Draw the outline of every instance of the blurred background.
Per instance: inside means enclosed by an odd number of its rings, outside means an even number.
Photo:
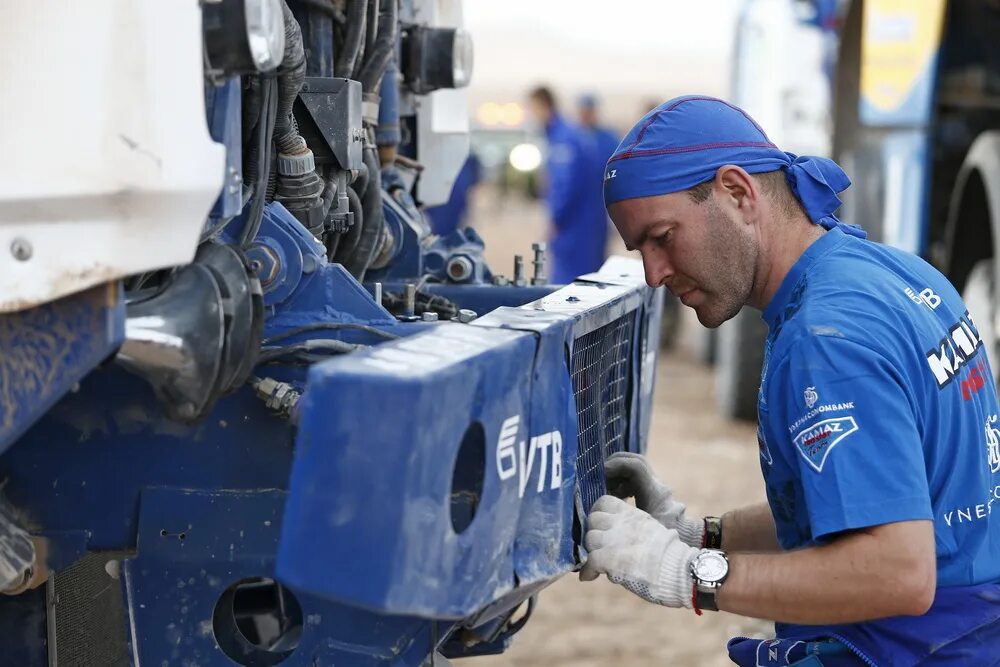
[[[586,124],[594,124],[615,137],[612,147],[649,109],[677,95],[697,93],[727,98],[749,108],[774,141],[789,151],[829,155],[831,144],[830,78],[836,53],[836,23],[844,8],[835,3],[797,2],[793,0],[714,0],[698,3],[619,0],[610,12],[607,3],[566,0],[514,0],[502,3],[473,1],[465,3],[465,22],[475,45],[475,72],[469,89],[473,158],[456,183],[451,210],[430,211],[435,226],[465,225],[475,228],[486,242],[486,258],[495,274],[514,275],[514,255],[531,258],[531,244],[556,236],[559,201],[553,202],[552,187],[562,188],[560,154],[553,157],[551,144],[568,140],[535,112],[532,92],[541,86],[553,93],[555,115],[574,132],[587,134]],[[759,327],[759,314],[750,312],[724,344],[739,348],[717,366],[718,333],[705,331],[691,313],[682,313],[668,295],[649,454],[658,472],[694,516],[721,513],[736,506],[764,500],[755,435],[754,417]],[[703,615],[652,606],[604,579],[584,585],[571,575],[543,592],[531,619],[506,654],[464,662],[488,666],[625,665],[705,666],[730,664],[724,645],[732,636],[765,636],[773,631],[769,623],[722,613]],[[605,155],[587,187],[596,192],[604,233],[579,221],[590,214],[582,204],[574,212],[569,231],[602,238],[605,254],[628,254],[603,214],[599,193]],[[741,392],[750,396],[750,414],[740,411]],[[572,179],[591,172],[570,168]],[[589,199],[586,192],[576,188],[574,199]],[[733,366],[749,367],[734,377]]]

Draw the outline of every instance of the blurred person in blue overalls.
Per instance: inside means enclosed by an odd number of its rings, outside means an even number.
[[[551,224],[549,248],[552,265],[550,279],[553,284],[569,283],[580,275],[598,270],[604,261],[607,236],[607,214],[604,207],[601,186],[604,160],[595,136],[565,119],[559,112],[554,94],[546,87],[537,87],[529,93],[531,112],[545,135],[548,144],[545,171],[546,180],[545,197]]]

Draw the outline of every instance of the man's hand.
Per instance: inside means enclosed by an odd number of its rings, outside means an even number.
[[[690,563],[700,550],[682,543],[676,530],[668,529],[648,514],[612,496],[604,496],[596,502],[587,518],[588,528],[585,538],[588,558],[580,574],[581,581],[592,581],[604,572],[612,583],[619,584],[648,601],[670,607],[692,607],[693,583],[690,574]]]
[[[621,499],[635,497],[636,507],[652,516],[666,528],[677,530],[682,541],[689,546],[701,547],[704,535],[704,520],[685,517],[685,505],[674,500],[671,489],[658,479],[645,457],[638,454],[626,452],[618,452],[609,457],[605,465],[608,493]]]

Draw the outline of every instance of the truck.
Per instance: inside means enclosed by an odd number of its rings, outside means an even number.
[[[0,663],[15,666],[417,666],[503,651],[528,620],[541,590],[585,561],[586,512],[605,489],[603,462],[612,452],[645,450],[660,329],[661,295],[644,285],[638,261],[615,258],[569,285],[548,284],[541,247],[506,280],[493,276],[474,228],[432,235],[421,209],[445,201],[469,148],[465,87],[472,76],[472,45],[457,0],[97,0],[80,4],[41,0],[9,7],[0,26],[4,123],[0,133],[0,373]]]
[[[832,115],[832,72],[835,62],[836,34],[831,25],[835,16],[829,3],[822,0],[745,0],[740,3],[735,27],[731,64],[730,100],[745,110],[764,128],[772,142],[784,150],[798,154],[829,156],[831,152]],[[735,317],[715,330],[699,330],[696,352],[702,361],[714,365],[716,404],[721,414],[730,418],[749,421],[757,420],[758,392],[762,368],[767,327],[757,310],[745,306]]]
[[[834,153],[855,182],[844,198],[843,219],[863,225],[874,239],[920,254],[937,266],[961,293],[976,323],[996,373],[998,304],[996,290],[1000,241],[1000,46],[995,37],[1000,26],[1000,8],[996,3],[978,0],[933,0],[918,3],[866,0],[848,3],[843,24],[836,85]],[[978,368],[961,369],[951,348],[935,352],[950,375],[961,375],[962,389],[972,394],[991,379]],[[915,298],[927,301],[916,288]]]

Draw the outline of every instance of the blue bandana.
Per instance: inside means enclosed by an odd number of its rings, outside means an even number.
[[[637,123],[623,140],[607,164],[604,183],[605,205],[628,199],[666,194],[686,190],[712,179],[720,167],[730,164],[739,166],[752,175],[783,169],[791,189],[812,221],[826,229],[839,227],[849,234],[863,238],[867,235],[859,226],[843,224],[834,214],[842,202],[837,195],[851,185],[849,178],[834,161],[820,157],[800,156],[782,151],[775,146],[756,122],[741,109],[719,99],[702,96],[686,96],[673,99],[652,110]]]

